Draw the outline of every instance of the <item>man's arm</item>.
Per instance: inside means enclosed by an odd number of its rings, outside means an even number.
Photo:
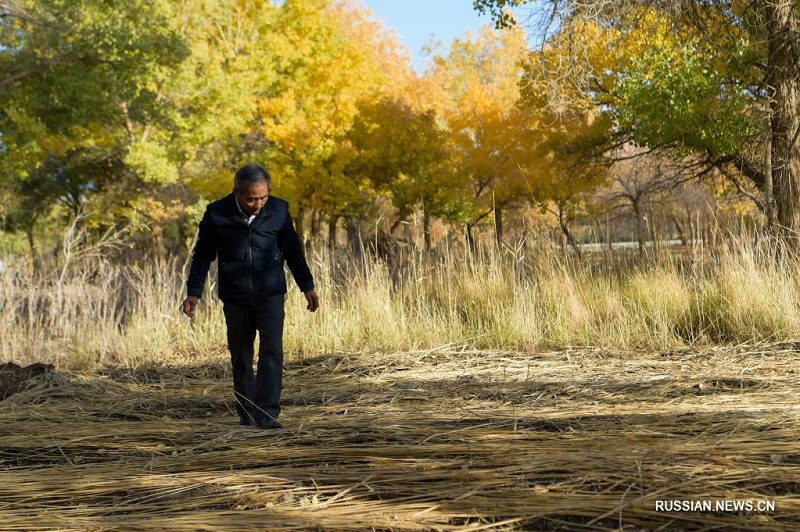
[[[211,262],[216,259],[217,252],[211,217],[207,209],[198,227],[198,237],[195,246],[187,282],[187,297],[183,303],[183,312],[190,317],[194,316],[197,304],[203,293],[206,280]]]
[[[182,305],[182,309],[184,313],[191,318],[193,318],[195,314],[196,308],[199,301],[199,298],[195,296],[187,296]]]
[[[319,308],[319,298],[315,290],[311,288],[311,290],[304,292],[304,294],[308,303],[307,310],[314,312]]]
[[[278,243],[295,281],[300,289],[304,294],[308,303],[307,310],[314,312],[319,308],[319,298],[315,290],[313,278],[303,253],[301,244],[291,218],[287,210],[285,224],[278,234]]]

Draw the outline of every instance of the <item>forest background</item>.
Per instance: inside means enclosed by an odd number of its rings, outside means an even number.
[[[552,345],[599,345],[623,348],[661,348],[689,344],[789,338],[798,334],[796,266],[777,243],[796,241],[797,111],[796,9],[791,2],[532,2],[525,29],[510,23],[503,0],[474,2],[493,19],[478,35],[467,35],[431,56],[427,70],[417,73],[396,35],[359,2],[319,0],[80,0],[0,1],[0,256],[6,265],[0,284],[3,359],[55,361],[64,365],[138,364],[172,350],[176,359],[190,359],[224,350],[218,304],[210,297],[204,315],[190,328],[176,312],[196,225],[207,202],[229,193],[234,169],[251,160],[265,164],[274,176],[274,193],[288,201],[328,307],[320,316],[290,315],[288,347],[297,355],[347,349],[414,349],[455,343],[521,349]],[[621,242],[635,243],[634,254],[612,250]],[[301,334],[315,318],[315,336]]]

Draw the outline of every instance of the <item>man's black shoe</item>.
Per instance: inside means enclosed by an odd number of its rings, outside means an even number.
[[[277,429],[282,428],[282,424],[275,419],[268,417],[257,418],[256,422],[257,426],[262,429]]]
[[[250,426],[253,424],[251,418],[248,416],[240,416],[239,426]]]

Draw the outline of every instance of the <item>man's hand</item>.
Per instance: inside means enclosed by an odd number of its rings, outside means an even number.
[[[308,302],[307,310],[314,312],[319,308],[319,298],[314,289],[303,292]]]
[[[192,296],[188,296],[183,303],[183,313],[192,318],[194,317],[199,298]]]

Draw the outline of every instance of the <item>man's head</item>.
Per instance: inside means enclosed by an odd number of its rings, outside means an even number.
[[[268,198],[271,185],[271,178],[267,170],[263,166],[256,164],[248,164],[238,169],[235,175],[233,192],[240,206],[245,213],[249,215],[257,215],[266,203]]]

